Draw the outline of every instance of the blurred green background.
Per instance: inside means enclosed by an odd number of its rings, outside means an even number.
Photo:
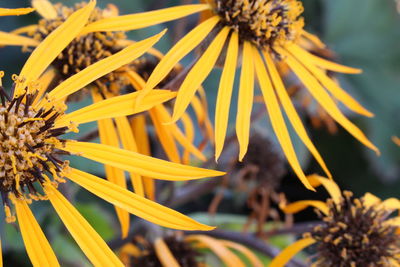
[[[304,0],[306,28],[311,32],[316,34],[335,52],[342,63],[363,69],[363,74],[355,75],[339,76],[342,86],[347,90],[367,108],[375,114],[375,118],[364,118],[347,113],[352,119],[380,149],[381,153],[379,157],[364,147],[341,128],[336,135],[330,135],[325,129],[317,130],[309,128],[314,141],[335,178],[343,189],[349,189],[360,195],[367,191],[374,193],[382,197],[399,197],[400,187],[400,149],[391,140],[392,136],[400,136],[400,15],[396,9],[395,0]],[[58,255],[64,254],[63,261],[72,265],[78,262],[87,262],[68,235],[58,235],[65,230],[49,205],[33,206],[36,216],[47,233],[52,239],[52,244]],[[118,225],[114,220],[114,214],[110,205],[98,201],[89,194],[79,193],[76,198],[77,207],[102,235],[106,239],[112,239],[118,232]],[[5,261],[16,266],[29,266],[18,231],[11,225],[2,225],[2,235],[4,250],[6,254]],[[115,4],[123,14],[155,9],[177,4],[181,1],[133,0],[98,0],[98,7],[104,7],[109,3]],[[28,55],[15,47],[0,48],[0,69],[6,72],[5,84],[10,84],[9,78],[12,73],[18,73]],[[9,31],[22,26],[36,23],[39,17],[36,13],[24,16],[0,18],[0,31]],[[177,22],[167,23],[169,29],[168,33],[156,47],[166,52],[173,42]],[[216,90],[219,79],[218,69],[205,83],[210,103],[215,103]],[[128,34],[131,39],[140,40],[162,30],[164,26],[154,26],[149,30],[134,31]],[[12,8],[29,6],[30,0],[0,0],[0,6]],[[284,191],[293,192],[293,188],[300,188],[298,181],[289,173],[290,179],[285,179]],[[308,173],[319,170],[314,162],[310,162],[304,157],[303,164]],[[96,165],[79,162],[87,170],[101,173]],[[196,23],[195,16],[186,21],[188,29]],[[58,1],[70,6],[81,1],[65,1]],[[303,197],[302,192],[288,199],[297,199]],[[214,104],[210,104],[210,113],[212,119]],[[75,189],[69,189],[71,194],[75,194]],[[99,219],[98,213],[105,214]],[[198,210],[184,210],[194,212]]]

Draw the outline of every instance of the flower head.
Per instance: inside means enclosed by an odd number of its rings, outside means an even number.
[[[155,159],[135,152],[101,144],[82,142],[62,138],[64,133],[78,131],[79,124],[88,122],[139,113],[174,97],[175,94],[165,90],[155,90],[141,105],[131,106],[138,93],[133,93],[102,101],[69,113],[63,99],[78,91],[100,77],[118,68],[142,54],[154,44],[163,34],[159,34],[132,45],[111,56],[99,61],[70,77],[46,95],[42,85],[47,79],[43,73],[60,52],[81,32],[95,6],[95,1],[90,1],[87,5],[76,11],[63,23],[43,40],[32,53],[18,76],[13,76],[14,83],[10,95],[0,82],[0,181],[0,190],[8,223],[17,219],[28,254],[34,266],[59,266],[56,256],[29,207],[33,200],[49,200],[59,216],[75,240],[92,263],[97,266],[122,266],[120,262],[107,245],[90,225],[57,189],[58,183],[70,180],[114,205],[120,209],[166,227],[182,229],[212,229],[168,208],[128,191],[120,186],[74,168],[66,161],[61,159],[62,154],[81,156],[118,169],[156,178],[171,180],[195,179],[219,173]]]
[[[176,122],[185,112],[197,90],[217,63],[220,55],[225,55],[225,59],[216,102],[215,131],[216,159],[220,156],[224,145],[228,122],[230,106],[237,67],[241,65],[236,123],[236,132],[240,148],[238,159],[242,160],[247,151],[250,133],[251,117],[256,79],[261,90],[272,127],[285,154],[294,171],[307,188],[314,189],[308,182],[297,158],[283,114],[283,109],[296,133],[321,166],[327,175],[331,175],[324,161],[312,142],[290,98],[277,68],[279,62],[285,62],[314,98],[338,124],[342,125],[347,131],[371,149],[379,151],[355,125],[346,118],[335,102],[337,99],[353,111],[366,116],[373,116],[325,74],[325,70],[355,74],[361,71],[323,59],[308,52],[303,45],[311,43],[319,47],[325,46],[317,37],[303,30],[304,23],[301,17],[303,10],[301,2],[296,0],[245,0],[233,1],[211,0],[206,4],[197,5],[199,9],[205,10],[201,23],[175,44],[162,59],[149,78],[138,101],[167,76],[180,60],[202,43],[206,44],[206,48],[190,70],[178,90],[171,122]],[[110,31],[126,28],[128,23],[132,23],[140,18],[157,14],[151,23],[143,23],[143,27],[177,18],[177,14],[182,15],[194,6],[189,5],[125,16],[119,19],[109,18],[88,25],[87,31],[103,30]]]
[[[342,267],[363,266],[394,266],[400,264],[400,248],[399,223],[400,219],[399,215],[391,216],[393,212],[400,209],[400,200],[393,198],[383,201],[369,193],[365,194],[363,198],[355,198],[351,192],[347,191],[341,193],[337,185],[328,179],[314,175],[309,177],[310,182],[315,186],[322,185],[327,189],[332,198],[324,202],[311,200],[299,201],[282,207],[285,212],[294,213],[302,210],[310,206],[315,207],[322,221],[320,225],[315,226],[310,232],[304,234],[304,238],[296,242],[287,248],[272,261],[271,266],[275,267],[282,266],[299,251],[308,246],[315,244],[315,266],[338,266]]]

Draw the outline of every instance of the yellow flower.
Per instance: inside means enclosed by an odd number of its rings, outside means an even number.
[[[55,79],[56,83],[65,80],[96,62],[115,54],[136,43],[136,42],[126,39],[124,32],[109,32],[97,31],[85,33],[85,27],[78,36],[63,50],[57,56],[51,64],[51,68],[44,74],[45,86],[42,86],[43,94],[46,90],[51,91],[48,87]],[[165,125],[164,121],[170,121],[171,117],[166,107],[160,103],[149,110],[150,117],[158,137],[166,154],[171,161],[178,163],[188,163],[191,154],[204,161],[205,157],[200,150],[192,144],[194,137],[193,122],[187,114],[183,115],[182,122],[185,127],[185,133],[175,124]],[[130,121],[126,116],[120,116],[114,119],[110,117],[98,121],[99,136],[102,144],[118,147],[122,146],[128,150],[150,156],[150,150],[147,130],[144,115],[139,115]],[[32,5],[43,18],[37,24],[18,29],[9,34],[3,34],[10,37],[3,39],[3,44],[27,46],[35,46],[58,27],[77,9],[83,7],[84,3],[78,4],[71,8],[58,4],[54,5],[46,0],[33,0]],[[91,93],[94,103],[122,94],[123,90],[127,85],[131,85],[137,90],[141,90],[144,85],[144,79],[134,71],[135,67],[132,58],[124,57],[124,63],[113,71],[97,77],[85,89],[63,97],[66,101],[83,98]],[[154,199],[154,177],[144,177],[135,172],[129,172],[135,193]],[[107,9],[95,8],[89,16],[88,24],[109,18],[118,19],[118,9],[110,4]],[[207,116],[204,93],[201,98],[195,97],[192,102],[198,118],[199,123],[209,127],[210,123]],[[105,166],[106,176],[109,181],[126,188],[125,173],[120,169],[110,166]],[[123,237],[127,235],[130,223],[129,214],[117,208],[117,214],[121,224]],[[159,51],[147,46],[147,52],[158,59],[163,56]],[[181,145],[185,151],[182,159],[177,144]],[[28,38],[20,34],[26,34],[33,38]],[[135,29],[133,25],[130,29]],[[142,55],[138,53],[136,57]],[[197,8],[192,10],[201,10]]]
[[[160,38],[162,33],[131,45],[125,49],[88,67],[66,80],[44,97],[41,85],[44,71],[57,56],[82,30],[95,6],[95,0],[74,13],[42,42],[32,53],[18,76],[14,75],[13,94],[9,95],[0,82],[0,137],[1,141],[0,154],[0,176],[2,180],[0,191],[3,201],[7,222],[15,221],[14,209],[26,249],[34,266],[59,266],[57,259],[46,238],[29,207],[32,201],[49,200],[72,236],[92,263],[96,266],[122,266],[122,264],[90,225],[57,189],[58,183],[65,182],[65,178],[83,187],[94,194],[123,210],[165,227],[190,230],[210,230],[212,227],[201,224],[184,215],[158,204],[107,181],[69,166],[69,162],[59,158],[60,154],[70,154],[84,157],[112,167],[146,176],[168,180],[186,180],[219,175],[223,173],[168,162],[142,155],[138,153],[102,144],[82,142],[60,138],[64,133],[77,131],[80,124],[107,118],[123,116],[139,113],[176,96],[167,90],[156,90],[147,96],[140,105],[132,106],[139,93],[129,94],[104,100],[67,114],[64,99],[100,77],[132,60],[147,50]]]
[[[315,266],[399,266],[400,262],[400,218],[398,214],[390,216],[393,212],[400,210],[400,201],[394,198],[390,198],[383,201],[368,192],[361,199],[353,197],[352,193],[347,191],[341,192],[338,186],[331,180],[313,174],[308,179],[313,186],[323,185],[331,196],[326,202],[311,200],[298,201],[282,207],[285,213],[296,213],[310,206],[316,208],[322,219],[322,224],[315,227],[301,239],[283,250],[272,262],[270,266],[275,267],[283,266],[299,251],[313,244],[316,244],[316,259]]]
[[[241,64],[242,68],[240,76],[238,109],[236,119],[236,131],[240,147],[239,159],[243,158],[247,150],[250,128],[250,116],[253,104],[255,77],[257,77],[273,128],[285,154],[294,171],[307,188],[312,189],[305,176],[298,161],[279,103],[281,104],[297,134],[319,163],[329,177],[330,174],[323,160],[310,139],[289,97],[276,67],[277,62],[284,61],[297,76],[320,105],[324,107],[329,115],[355,137],[371,149],[379,151],[354,124],[347,119],[334,101],[338,100],[353,111],[366,116],[373,116],[325,74],[325,70],[347,73],[360,73],[360,70],[340,65],[310,54],[302,47],[304,43],[313,43],[320,47],[325,46],[318,38],[303,29],[304,23],[302,16],[303,7],[300,1],[294,0],[235,0],[209,0],[210,4],[197,4],[197,11],[208,10],[202,18],[209,17],[180,40],[163,58],[149,78],[143,92],[137,102],[166,76],[180,60],[205,40],[211,41],[207,48],[191,69],[179,89],[171,122],[176,122],[184,113],[197,89],[207,77],[226,47],[226,55],[219,87],[216,106],[215,129],[216,159],[218,158],[223,148],[236,69]],[[132,25],[141,28],[178,18],[196,12],[193,5],[184,5],[166,9],[104,19],[88,25],[83,32],[106,31],[114,31],[131,29]]]
[[[259,267],[263,266],[261,260],[249,249],[238,243],[226,240],[218,239],[204,235],[183,235],[180,233],[176,233],[163,238],[159,237],[152,243],[140,236],[136,236],[132,242],[125,245],[121,248],[119,256],[122,262],[127,266],[157,266],[180,267],[204,267],[208,266],[202,259],[206,249],[213,253],[225,266],[246,267],[246,260],[254,267]]]

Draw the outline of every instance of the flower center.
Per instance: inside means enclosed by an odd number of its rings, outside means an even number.
[[[400,241],[396,232],[397,228],[384,223],[388,216],[387,212],[383,209],[379,210],[375,207],[366,207],[360,199],[353,199],[351,192],[344,192],[344,198],[341,204],[337,205],[331,201],[328,204],[330,211],[329,215],[323,218],[324,224],[313,229],[311,235],[317,242],[318,266],[341,266],[345,267],[362,266],[390,266],[390,260],[394,260],[400,263],[398,256],[400,252]]]
[[[35,185],[49,179],[49,175],[53,177],[54,182],[61,181],[61,172],[68,165],[68,161],[62,161],[57,158],[58,151],[56,147],[60,146],[62,142],[56,138],[65,133],[69,127],[54,128],[54,121],[64,113],[57,110],[53,107],[47,110],[43,108],[37,111],[32,106],[37,93],[26,93],[17,97],[11,98],[0,85],[0,96],[1,99],[0,110],[0,192],[5,206],[9,206],[8,199],[10,193],[18,197],[23,195],[28,199],[38,199],[42,197],[37,191],[38,187]]]
[[[120,51],[123,47],[118,44],[118,41],[125,40],[127,36],[122,32],[95,32],[83,35],[76,38],[61,52],[52,64],[57,69],[61,79],[64,80],[79,72],[94,63],[112,55]],[[69,8],[59,4],[55,6],[59,15],[56,19],[44,19],[40,20],[36,32],[33,33],[34,38],[40,41],[44,39],[59,26],[75,11],[83,6],[83,4],[76,4],[74,8]],[[106,89],[111,90],[120,88],[122,84],[125,84],[124,79],[118,70],[117,70],[102,77],[93,83],[102,90]],[[89,23],[105,18],[104,11],[97,7],[92,13],[89,19]],[[78,94],[73,95],[73,99],[77,99],[81,98],[82,94],[86,94],[84,90]]]
[[[241,41],[246,40],[252,42],[258,46],[263,48],[268,47],[272,47],[277,44],[281,45],[291,41],[295,41],[299,36],[304,25],[304,20],[300,16],[304,10],[301,2],[296,0],[215,0],[216,5],[215,10],[222,19],[223,24],[231,27],[238,31]]]

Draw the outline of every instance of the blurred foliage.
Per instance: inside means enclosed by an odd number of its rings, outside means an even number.
[[[346,132],[340,131],[333,137],[324,130],[310,130],[316,144],[338,182],[342,188],[351,190],[358,194],[370,191],[382,197],[398,196],[400,185],[400,149],[392,142],[391,137],[400,134],[400,16],[396,10],[396,3],[392,0],[304,0],[307,29],[319,36],[335,52],[342,63],[364,69],[363,75],[339,76],[344,88],[376,115],[372,118],[351,117],[381,150],[380,157],[367,150]],[[38,210],[33,204],[35,215],[41,223],[57,254],[66,266],[78,262],[84,265],[88,265],[87,261],[58,219],[50,205]],[[109,240],[119,235],[118,228],[115,218],[115,212],[110,205],[100,202],[90,194],[77,189],[68,191],[69,197],[78,199],[75,204],[79,210],[105,239]],[[22,241],[14,226],[2,224],[2,233],[6,262],[11,261],[19,266],[28,261],[22,245]],[[180,3],[179,1],[135,0],[98,0],[98,6],[104,7],[111,2],[119,8],[121,14],[125,14],[159,8]],[[6,71],[8,78],[13,73],[17,73],[27,58],[28,54],[21,53],[21,48],[0,48],[0,69]],[[203,213],[197,213],[195,218],[207,223],[216,224],[227,230],[240,230],[246,219],[244,215],[220,214],[212,218]],[[0,30],[7,31],[23,26],[35,23],[39,18],[35,13],[26,16],[1,18]],[[310,193],[303,189],[290,173],[285,179],[282,190],[286,192],[290,200],[300,199]],[[210,110],[212,119],[220,70],[215,70],[205,83],[210,103]],[[81,159],[77,161],[72,158],[73,165],[101,176],[105,171],[91,161]],[[168,51],[176,34],[173,26],[180,22],[172,22],[165,25],[169,27],[168,35],[156,46],[162,51]],[[148,30],[140,30],[129,33],[130,38],[140,40],[162,30],[165,26],[156,26]],[[309,172],[319,171],[315,163],[308,160],[307,154],[303,148],[299,147],[303,166],[307,167]],[[29,6],[29,0],[1,0],[1,7],[22,7]],[[210,199],[206,197],[195,201],[204,203],[200,205],[191,204],[196,210],[185,208],[186,213],[206,210]],[[280,247],[285,246],[292,241],[286,237],[270,240],[273,245]],[[221,212],[244,211],[232,207],[232,201],[227,205],[223,205]],[[266,131],[266,118],[257,124],[258,130]],[[96,124],[88,124],[81,129],[81,135],[93,128]],[[68,5],[82,1],[76,0],[53,1]],[[189,17],[187,29],[197,21],[193,17]],[[232,113],[235,109],[236,101],[232,101]],[[324,193],[316,196],[325,197]],[[73,109],[79,106],[74,104]],[[17,256],[16,250],[20,251]]]

